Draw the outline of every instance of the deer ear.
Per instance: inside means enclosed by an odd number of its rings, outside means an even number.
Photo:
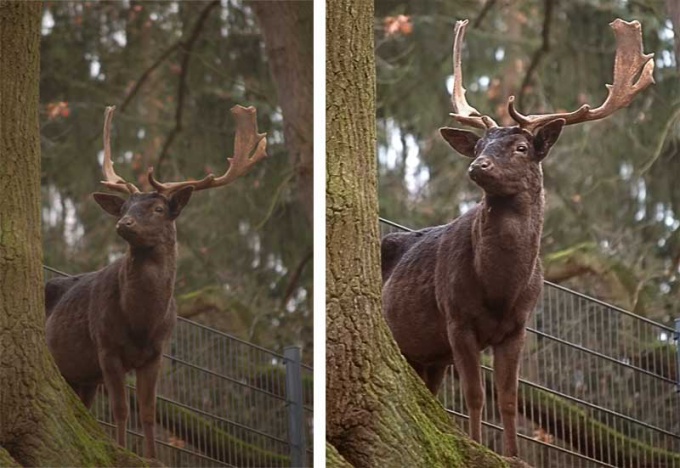
[[[542,160],[548,155],[549,151],[561,134],[562,129],[566,122],[564,119],[556,119],[539,128],[534,137],[533,143],[536,157],[540,162]]]
[[[93,197],[95,200],[103,210],[112,215],[117,217],[120,216],[122,207],[127,200],[112,194],[96,192],[97,193],[93,193]]]
[[[474,133],[469,131],[446,127],[444,128],[440,128],[440,133],[446,142],[455,150],[462,155],[471,158],[475,158],[474,149],[480,137]]]
[[[169,201],[170,211],[170,215],[173,220],[177,218],[190,199],[192,194],[194,190],[194,186],[188,186],[179,190],[175,193],[171,195]]]

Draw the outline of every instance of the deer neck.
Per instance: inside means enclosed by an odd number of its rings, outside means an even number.
[[[472,239],[475,257],[474,264],[477,276],[483,285],[490,302],[500,304],[512,304],[521,290],[527,285],[537,266],[544,213],[544,196],[542,186],[536,190],[523,192],[510,197],[485,196],[473,226]]]
[[[481,214],[481,223],[484,225],[488,224],[493,226],[505,224],[507,222],[521,220],[525,222],[532,222],[538,220],[542,222],[544,211],[544,192],[541,186],[535,189],[523,191],[515,195],[509,196],[500,196],[485,194],[482,203],[483,210]]]
[[[176,269],[176,245],[173,239],[172,243],[159,244],[153,247],[130,247],[124,260],[119,276],[121,287],[121,298],[123,313],[127,315],[131,325],[136,328],[152,328],[159,319],[166,316],[174,291],[174,285]]]

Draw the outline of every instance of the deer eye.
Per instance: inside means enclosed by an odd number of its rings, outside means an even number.
[[[521,144],[517,146],[516,150],[520,152],[525,153],[527,150],[528,149],[526,145],[522,144]]]
[[[158,206],[154,208],[154,211],[160,213],[161,213],[165,210],[164,209],[162,206]]]

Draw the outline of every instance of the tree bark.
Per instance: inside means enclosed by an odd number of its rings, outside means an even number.
[[[0,465],[16,463],[25,466],[83,466],[141,465],[141,460],[114,445],[68,387],[55,366],[45,343],[41,238],[40,227],[40,158],[38,112],[38,92],[40,53],[41,2],[0,1],[0,184],[2,191],[0,198]]]
[[[666,6],[669,17],[675,32],[674,39],[674,50],[676,70],[680,71],[680,35],[678,32],[680,29],[680,3],[675,0],[666,0]]]
[[[254,11],[261,26],[270,70],[277,88],[279,102],[283,115],[285,144],[295,171],[298,201],[303,209],[310,227],[312,222],[313,202],[313,1],[257,1],[250,4]]]
[[[469,439],[459,430],[402,357],[387,328],[381,313],[381,280],[379,246],[375,120],[375,78],[373,40],[373,0],[336,0],[327,2],[327,104],[327,418],[327,438],[338,454],[331,450],[329,464],[340,467],[345,461],[357,467],[392,466],[468,466],[493,467],[506,465],[502,459]]]

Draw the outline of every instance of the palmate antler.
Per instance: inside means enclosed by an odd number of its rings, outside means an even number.
[[[258,133],[256,108],[252,107],[244,107],[236,105],[231,110],[236,120],[236,131],[234,147],[234,156],[226,159],[230,162],[228,169],[220,178],[210,174],[199,181],[188,181],[161,183],[153,177],[153,167],[148,168],[148,181],[158,193],[168,196],[180,189],[189,186],[193,186],[195,191],[227,185],[249,172],[253,166],[266,157],[266,133]],[[104,142],[105,154],[103,168],[105,179],[102,183],[110,189],[125,193],[137,193],[139,189],[116,174],[113,169],[110,150],[110,125],[115,107],[106,107],[104,130]]]
[[[508,100],[508,112],[521,128],[532,131],[556,119],[564,119],[567,125],[602,119],[629,105],[634,97],[654,82],[653,75],[654,63],[652,54],[643,54],[641,26],[638,21],[627,22],[617,18],[610,25],[615,34],[617,46],[614,70],[614,80],[612,85],[606,85],[608,89],[608,96],[602,105],[592,110],[587,103],[574,112],[562,113],[523,115],[515,109],[513,95]],[[460,69],[460,46],[458,40],[462,43],[466,21],[457,21],[455,30],[454,57],[454,110],[459,113],[451,115],[461,123],[481,128],[490,128],[486,121],[496,124],[489,118],[482,116],[465,102]],[[459,86],[458,97],[456,97],[456,82]]]
[[[637,20],[628,22],[616,18],[610,25],[614,32],[616,38],[617,48],[615,58],[613,85],[607,84],[608,94],[604,104],[592,110],[587,103],[574,112],[536,115],[523,115],[514,108],[514,95],[508,100],[508,110],[511,116],[520,126],[530,131],[558,118],[565,119],[567,125],[602,119],[627,106],[631,103],[635,96],[654,82],[653,75],[654,65],[653,54],[644,54],[642,41],[641,26]]]

